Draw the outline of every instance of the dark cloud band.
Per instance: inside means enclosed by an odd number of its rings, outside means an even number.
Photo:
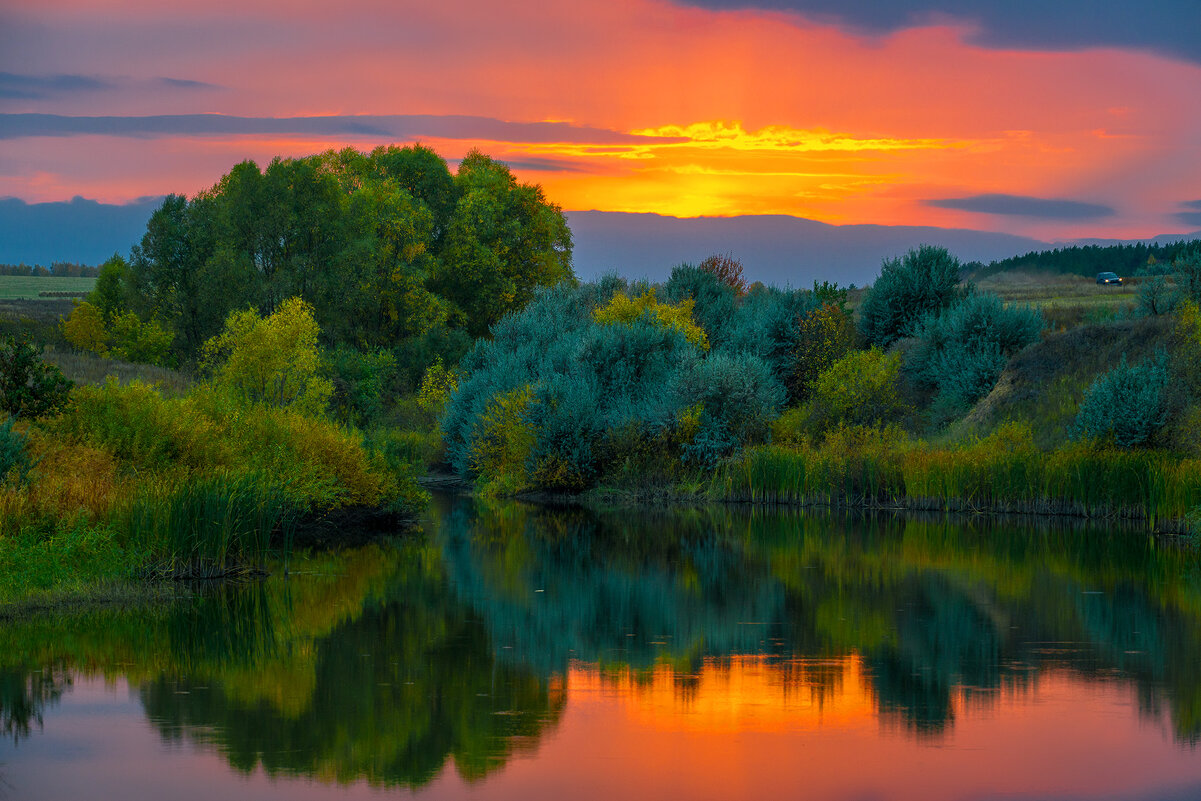
[[[140,80],[72,74],[35,75],[0,72],[0,99],[45,100],[74,95],[100,93],[122,88],[182,90],[187,91],[223,89],[217,85],[200,81],[167,77]]]
[[[310,135],[392,140],[405,140],[421,137],[531,143],[634,144],[683,142],[682,138],[639,136],[610,130],[556,122],[509,122],[486,117],[457,115],[362,115],[276,118],[242,117],[210,114],[145,116],[137,117],[113,116],[79,117],[42,114],[0,114],[0,139],[94,135],[146,138],[173,136],[249,135]]]
[[[1096,47],[1112,47],[1148,50],[1201,63],[1201,3],[1196,0],[1145,0],[1141,2],[1098,2],[1094,0],[870,0],[680,0],[685,4],[711,9],[758,9],[794,12],[818,23],[834,24],[861,34],[880,35],[945,21],[978,26],[971,40],[984,46],[1033,50],[1077,50]]]
[[[930,199],[923,202],[928,206],[972,212],[1053,220],[1090,220],[1111,216],[1116,212],[1109,206],[1062,199],[1050,199],[1004,194],[982,194],[959,198]]]
[[[91,76],[67,74],[41,75],[28,75],[5,72],[0,72],[0,99],[40,100],[67,95],[100,91],[112,88],[112,82]]]

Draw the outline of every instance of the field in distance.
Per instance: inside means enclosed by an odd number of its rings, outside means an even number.
[[[92,291],[97,279],[93,277],[59,277],[37,276],[0,276],[0,300],[25,300],[54,299],[40,295],[44,292],[54,292],[87,293]]]

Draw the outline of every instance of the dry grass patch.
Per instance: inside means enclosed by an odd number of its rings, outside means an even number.
[[[168,396],[182,396],[190,390],[194,383],[192,377],[180,371],[153,365],[136,364],[85,353],[47,349],[44,354],[45,360],[59,367],[65,376],[79,385],[102,386],[111,378],[124,385],[136,381],[155,387]]]

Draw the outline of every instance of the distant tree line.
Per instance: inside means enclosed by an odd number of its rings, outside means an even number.
[[[0,264],[0,276],[45,277],[96,277],[99,273],[99,267],[70,262],[53,262],[47,267],[39,264],[29,265],[22,263],[16,264]]]
[[[1201,239],[1163,244],[1150,244],[1140,243],[1105,246],[1096,245],[1074,246],[1034,252],[995,261],[974,271],[972,277],[977,279],[1007,271],[1020,270],[1062,273],[1089,276],[1108,271],[1123,275],[1151,275],[1171,273],[1173,263],[1194,246],[1201,245]]]

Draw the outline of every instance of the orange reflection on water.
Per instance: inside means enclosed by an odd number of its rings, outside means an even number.
[[[580,694],[600,694],[623,704],[630,721],[640,726],[663,730],[712,734],[750,732],[777,732],[813,730],[824,727],[849,728],[875,723],[875,703],[859,658],[779,662],[756,656],[739,656],[722,659],[705,659],[699,671],[682,673],[664,664],[646,672],[608,671],[578,662],[570,669],[568,681],[572,698]]]
[[[489,797],[512,799],[542,797],[601,798],[813,798],[954,801],[992,797],[1023,799],[1072,798],[1201,797],[1201,752],[1173,743],[1166,719],[1146,716],[1129,681],[1083,675],[1067,669],[1034,670],[1027,680],[1002,681],[1000,687],[982,691],[961,687],[950,690],[950,723],[933,737],[902,724],[896,712],[883,712],[869,668],[861,657],[783,661],[750,656],[704,661],[698,669],[674,670],[666,664],[644,672],[573,662],[567,676],[568,706],[553,736],[544,739],[534,758],[514,760],[488,783]],[[451,798],[461,787],[447,775],[430,795]]]

